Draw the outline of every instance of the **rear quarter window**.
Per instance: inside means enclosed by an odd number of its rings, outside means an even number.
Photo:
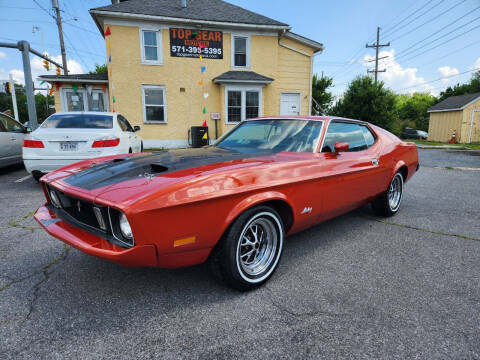
[[[113,128],[113,119],[111,115],[91,114],[59,114],[50,116],[47,120],[45,120],[41,127],[44,128],[57,128],[80,129],[109,129]]]

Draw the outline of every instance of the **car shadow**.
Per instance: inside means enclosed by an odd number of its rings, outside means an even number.
[[[19,171],[26,171],[24,166],[22,161],[22,163],[14,164],[3,167],[0,167],[0,175],[4,175],[13,173]]]

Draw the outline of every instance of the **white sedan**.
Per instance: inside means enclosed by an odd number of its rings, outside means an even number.
[[[45,173],[82,160],[96,157],[143,151],[143,143],[141,137],[135,133],[140,130],[139,126],[132,127],[126,118],[119,113],[97,112],[66,112],[53,114],[42,123],[40,127],[25,137],[23,144],[23,159],[26,170],[37,180]]]

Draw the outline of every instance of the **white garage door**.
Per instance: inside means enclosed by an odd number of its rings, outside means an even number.
[[[300,115],[300,94],[298,93],[282,93],[281,96],[281,102],[280,115]]]

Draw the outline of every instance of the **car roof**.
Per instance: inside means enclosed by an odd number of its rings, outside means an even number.
[[[295,116],[285,115],[283,116],[275,116],[261,117],[253,118],[245,120],[243,121],[248,121],[263,120],[267,119],[272,120],[303,120],[324,121],[338,120],[352,122],[362,124],[368,123],[364,121],[347,118],[336,116]]]
[[[109,115],[113,116],[119,113],[114,112],[104,112],[86,111],[73,111],[69,112],[57,112],[53,114],[52,115],[77,114],[86,115],[90,114],[105,115]]]

